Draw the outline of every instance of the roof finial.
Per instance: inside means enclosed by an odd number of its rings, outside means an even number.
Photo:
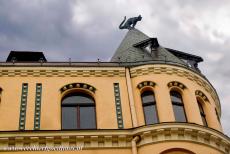
[[[125,15],[124,19],[119,26],[120,29],[129,29],[129,30],[134,28],[137,22],[142,20],[142,18],[140,14],[139,16],[130,18],[125,22],[126,18],[126,17]]]
[[[97,62],[99,64],[101,62],[99,58],[98,57]]]

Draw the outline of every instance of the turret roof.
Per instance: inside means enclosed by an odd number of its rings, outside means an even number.
[[[129,30],[119,46],[111,59],[111,62],[131,63],[142,62],[150,62],[152,61],[153,63],[162,62],[172,63],[185,66],[189,66],[188,60],[193,61],[193,65],[204,60],[201,57],[189,54],[179,51],[167,48],[162,47],[164,46],[159,45],[157,39],[155,38],[151,38],[142,32],[137,29],[134,28]],[[149,48],[147,47],[151,47],[151,51]]]

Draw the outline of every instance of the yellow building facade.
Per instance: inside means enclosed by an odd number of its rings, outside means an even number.
[[[115,153],[128,154],[214,154],[230,153],[230,138],[223,133],[220,121],[221,109],[219,98],[214,88],[204,75],[198,70],[197,63],[203,61],[201,57],[170,49],[160,46],[156,38],[151,38],[136,29],[130,29],[115,53],[110,62],[47,62],[44,56],[38,60],[25,59],[29,53],[21,52],[12,52],[7,61],[0,63],[0,153],[18,153],[60,153],[58,147],[75,148],[71,149],[61,150],[61,153],[77,153],[87,154],[96,153],[111,154]],[[77,146],[81,149],[76,150]]]

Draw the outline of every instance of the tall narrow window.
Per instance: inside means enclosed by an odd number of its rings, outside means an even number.
[[[184,106],[181,94],[179,92],[175,91],[171,91],[170,94],[173,107],[173,108],[175,119],[178,122],[185,122],[187,121],[186,118],[184,107]]]
[[[141,94],[142,102],[143,109],[145,118],[145,121],[146,125],[158,123],[159,122],[158,118],[157,111],[156,103],[154,93],[151,91],[146,91]]]
[[[2,88],[0,86],[0,104],[1,102],[1,98],[2,92]]]
[[[217,109],[215,107],[215,112],[218,120],[220,123],[220,118],[218,114]]]
[[[70,93],[62,99],[62,129],[96,129],[96,124],[95,109],[95,105],[94,100],[90,95],[83,93]]]
[[[205,112],[204,113],[203,107],[200,101],[198,99],[197,102],[199,107],[200,113],[202,120],[204,126],[209,126],[207,124]]]

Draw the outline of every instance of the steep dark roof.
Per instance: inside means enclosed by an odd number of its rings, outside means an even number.
[[[146,35],[140,31],[136,29],[132,29],[127,32],[127,33],[120,45],[111,59],[111,62],[130,63],[145,62],[149,62],[158,63],[156,62],[172,63],[185,66],[188,66],[198,70],[197,65],[197,63],[203,61],[201,57],[190,54],[175,50],[163,47],[158,43],[157,38],[151,38]],[[148,50],[147,46],[151,46],[151,50]]]
[[[149,39],[149,37],[143,33],[136,29],[133,29],[129,30],[125,37],[122,41],[120,45],[117,49],[111,60],[111,62],[128,62],[143,61],[143,56],[145,59],[146,60],[151,60],[151,58],[148,54],[148,53],[142,51],[141,49],[133,47],[133,45],[147,39]]]
[[[172,49],[168,48],[166,48],[167,50],[176,56],[182,59],[188,59],[193,60],[197,62],[203,62],[203,58],[199,56],[193,55],[188,53],[184,53],[184,52]]]
[[[138,43],[147,41],[151,38],[149,37],[140,31],[136,29],[132,29],[128,31],[128,32],[113,56],[111,60],[111,62],[131,62],[150,61],[152,60],[157,61],[169,61],[181,64],[186,64],[184,62],[175,56],[164,48],[160,46],[159,46],[155,49],[157,54],[155,55],[153,55],[147,51],[146,50],[146,49],[138,47]]]
[[[45,62],[47,61],[43,53],[44,52],[40,52],[24,51],[11,51],[6,61],[7,62],[15,61],[20,62],[37,62],[43,60],[41,61]]]

